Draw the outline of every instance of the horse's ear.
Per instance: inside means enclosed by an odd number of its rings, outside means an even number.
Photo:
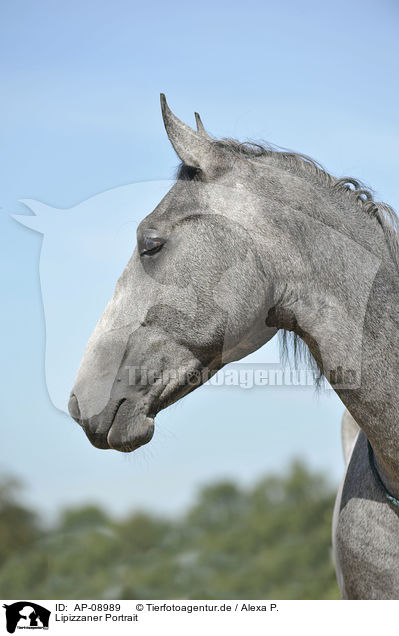
[[[208,139],[208,140],[213,141],[206,131],[200,117],[199,113],[195,112],[195,116],[197,128],[197,132]]]
[[[170,141],[175,151],[184,164],[206,171],[212,160],[214,153],[212,147],[213,143],[210,137],[209,137],[200,130],[196,132],[176,117],[169,108],[166,101],[165,95],[161,93],[161,106],[163,119],[166,131]],[[201,119],[196,114],[197,126],[199,121],[203,130]]]

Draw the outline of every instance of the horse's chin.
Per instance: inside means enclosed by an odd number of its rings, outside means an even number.
[[[146,444],[152,439],[154,432],[154,419],[150,417],[142,410],[138,410],[132,402],[125,400],[119,406],[107,435],[107,443],[109,448],[122,452],[131,452]]]
[[[123,399],[118,406],[114,416],[106,438],[106,447],[122,452],[131,452],[146,444],[152,439],[154,432],[154,418],[158,412],[176,402],[199,386],[200,382],[183,386],[172,382],[165,386],[162,391],[157,391],[147,396],[147,399],[143,402],[138,404],[133,400],[127,399]]]

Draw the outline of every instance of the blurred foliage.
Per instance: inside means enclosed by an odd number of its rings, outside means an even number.
[[[37,516],[19,501],[17,484],[9,480],[0,481],[0,596],[4,599],[32,598],[37,599],[160,599],[164,598],[189,599],[334,599],[339,597],[331,556],[331,521],[335,493],[322,475],[310,472],[301,462],[294,462],[286,475],[266,477],[249,490],[245,490],[230,482],[221,482],[203,489],[192,507],[183,518],[175,520],[161,519],[146,513],[135,513],[123,520],[115,520],[97,506],[87,506],[63,511],[55,528],[40,527]]]

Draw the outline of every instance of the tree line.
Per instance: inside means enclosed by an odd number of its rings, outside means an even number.
[[[331,523],[335,491],[324,475],[311,471],[301,462],[295,460],[284,474],[266,476],[249,489],[242,488],[232,481],[221,481],[203,488],[185,514],[178,518],[164,518],[145,512],[136,511],[118,520],[97,505],[87,505],[62,511],[56,523],[48,528],[37,514],[22,502],[20,486],[16,480],[3,478],[0,482],[0,597],[4,599],[32,598],[37,599],[270,599],[334,599],[339,597],[331,555]]]

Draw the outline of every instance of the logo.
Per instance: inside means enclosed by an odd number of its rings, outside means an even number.
[[[96,195],[66,210],[55,208],[38,201],[26,199],[22,201],[34,214],[13,215],[14,219],[24,226],[43,234],[40,259],[40,280],[46,327],[45,368],[47,389],[52,403],[59,409],[68,414],[68,399],[84,349],[90,336],[112,295],[116,283],[129,260],[136,245],[136,230],[141,220],[155,208],[175,182],[165,180],[128,184]],[[182,288],[174,287],[172,308],[183,312],[187,310],[187,295],[192,286]],[[172,281],[157,285],[156,303],[168,302]],[[270,348],[257,355],[257,362],[279,364],[280,356]],[[238,281],[242,275],[242,262],[238,260],[229,275],[237,276]],[[220,306],[229,316],[231,308],[227,302]],[[157,281],[153,278],[148,281],[153,287]]]
[[[4,604],[3,606],[6,611],[7,632],[14,633],[16,629],[48,629],[49,620],[51,612],[47,609],[39,605],[29,601],[20,601],[10,605]]]

